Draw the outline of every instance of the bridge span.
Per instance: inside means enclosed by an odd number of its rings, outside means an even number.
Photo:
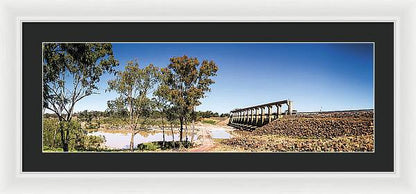
[[[280,118],[284,115],[292,115],[294,111],[293,110],[293,102],[289,100],[281,100],[283,101],[278,101],[265,104],[258,105],[244,108],[235,109],[230,112],[230,116],[229,125],[236,128],[252,130],[256,128],[264,125],[276,119]],[[287,105],[287,110],[282,114],[282,105]]]

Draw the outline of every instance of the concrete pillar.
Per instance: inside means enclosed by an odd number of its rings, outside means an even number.
[[[250,117],[249,124],[252,125],[253,123],[253,109],[250,109]]]
[[[240,123],[244,122],[243,121],[243,113],[244,112],[240,111]]]
[[[265,111],[265,107],[262,107],[260,108],[261,112],[261,118],[260,116],[261,120],[260,126],[262,126],[264,123],[265,117],[264,113],[265,113],[264,109]]]
[[[249,124],[250,116],[250,111],[251,110],[247,109],[247,119],[246,124]]]
[[[245,115],[244,124],[247,124],[248,122],[248,114],[249,114],[248,110],[245,110]]]
[[[276,115],[276,119],[279,119],[280,118],[282,113],[281,112],[281,105],[276,105],[277,109]]]
[[[242,123],[245,123],[245,118],[246,114],[245,110],[242,110]]]
[[[288,101],[287,105],[288,107],[288,114],[291,115],[292,115],[293,110],[292,109],[292,101]]]
[[[254,125],[257,125],[258,123],[258,108],[255,108],[255,121]]]
[[[242,110],[242,123],[244,123],[245,119],[245,110]]]
[[[235,111],[233,114],[233,123],[236,123],[237,116]]]
[[[236,115],[235,117],[235,112],[231,113],[234,115],[232,116],[233,118],[232,117],[233,123],[235,123]]]
[[[247,120],[246,124],[249,124],[250,122],[250,111],[251,110],[247,109]]]
[[[248,124],[250,119],[250,110],[247,109],[247,117],[246,124]]]
[[[240,123],[243,123],[244,117],[244,113],[242,109],[240,112]]]
[[[267,113],[268,117],[268,122],[269,124],[272,120],[272,106],[268,106],[268,115]]]
[[[240,123],[243,123],[244,117],[244,113],[241,109],[240,114]]]

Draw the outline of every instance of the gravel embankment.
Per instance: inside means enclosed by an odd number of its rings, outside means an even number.
[[[341,112],[333,113],[311,114],[289,116],[274,121],[269,124],[252,131],[254,135],[277,135],[295,137],[329,138],[344,136],[352,136],[371,135],[374,133],[373,126],[373,115],[372,111],[362,111],[358,112]]]
[[[237,137],[222,141],[225,145],[255,152],[260,151],[283,152],[302,152],[306,151],[317,152],[354,152],[358,151],[363,152],[374,151],[374,142],[373,111],[348,111],[344,112],[320,113],[310,113],[283,117],[255,130],[251,132],[240,132]]]

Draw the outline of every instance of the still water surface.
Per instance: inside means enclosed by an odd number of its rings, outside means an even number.
[[[212,130],[210,131],[211,133],[212,138],[217,139],[227,139],[231,138],[231,134],[228,131],[224,130]]]
[[[100,136],[104,136],[106,141],[105,144],[106,147],[117,149],[129,149],[130,145],[131,134],[129,133],[113,133],[97,131],[98,132],[92,132],[88,134],[91,135]],[[163,136],[162,132],[153,133],[149,133],[143,132],[145,133],[139,133],[134,136],[134,147],[137,147],[138,144],[152,142],[157,141],[161,141],[163,140]],[[165,140],[168,141],[172,141],[172,137],[171,133],[165,133]],[[175,141],[179,140],[179,134],[174,134]],[[196,135],[194,136],[195,140],[196,140],[198,136]]]
[[[105,146],[109,148],[118,149],[129,149],[130,144],[131,134],[129,133],[113,133],[107,132],[97,131],[89,133],[89,135],[100,136],[104,136],[106,141],[105,142]],[[134,145],[136,148],[138,144],[159,141],[163,141],[163,136],[162,132],[140,132],[135,135],[134,140]],[[227,131],[223,130],[216,129],[214,130],[210,130],[212,138],[217,139],[228,139],[232,137]],[[172,141],[172,133],[165,133],[165,141]],[[174,136],[175,141],[179,141],[179,133],[175,133]],[[198,140],[198,136],[196,133],[194,136],[194,140]],[[190,140],[190,137],[187,138]]]

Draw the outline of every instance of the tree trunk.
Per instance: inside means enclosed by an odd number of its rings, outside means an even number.
[[[134,152],[134,138],[135,134],[134,130],[132,130],[130,144],[130,151],[133,152]]]
[[[173,124],[171,121],[170,125],[171,123],[171,128],[172,138],[173,148],[175,148],[175,144],[174,133],[173,128]]]
[[[163,140],[162,147],[165,147],[165,136],[164,125],[164,121],[162,116],[162,130]]]
[[[192,123],[192,131],[191,142],[192,144],[194,139],[195,133],[195,122],[193,121],[195,121],[193,118]]]
[[[66,141],[63,145],[63,150],[64,152],[68,152],[69,151],[68,147],[68,143]]]
[[[186,118],[185,120],[185,141],[187,144],[188,140],[188,132],[187,123],[188,125]]]
[[[60,118],[59,125],[59,129],[61,134],[61,138],[62,146],[64,152],[68,152],[68,142],[66,140],[67,138],[65,137],[64,124],[63,122],[65,122],[61,119]]]
[[[69,141],[70,137],[70,133],[69,128],[66,128],[66,137],[65,135],[66,139],[66,143],[65,144],[67,152],[68,150]]]
[[[130,109],[130,118],[131,132],[130,149],[131,152],[134,152],[134,143],[135,129],[134,129],[135,127],[133,126],[134,124],[133,106],[132,90],[129,90],[128,96]]]
[[[53,142],[52,147],[55,148],[56,142],[56,137],[58,129],[54,130]]]
[[[182,131],[183,133],[183,119],[181,116],[180,121],[180,142],[182,142],[183,138],[182,140],[183,135]]]

